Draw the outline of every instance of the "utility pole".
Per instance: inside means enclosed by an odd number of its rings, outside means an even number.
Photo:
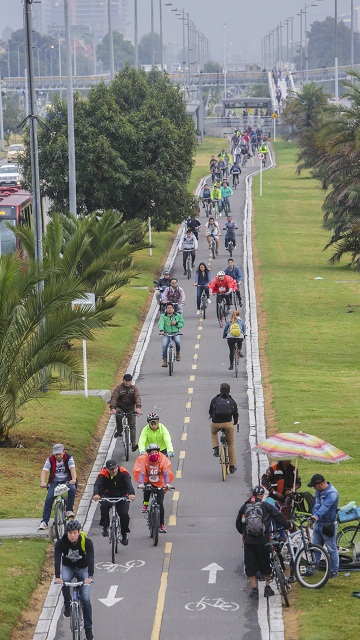
[[[154,11],[153,0],[151,0],[151,24],[152,44],[152,66],[156,65],[155,64],[155,42],[154,23]]]
[[[134,5],[134,12],[135,32],[134,36],[135,44],[135,69],[139,69],[138,48],[138,7],[137,0],[135,0]]]
[[[114,49],[113,36],[112,23],[111,0],[107,0],[108,12],[108,25],[109,47],[110,70],[110,79],[113,80],[115,75],[114,54]]]
[[[70,212],[76,215],[77,211],[76,200],[76,174],[75,151],[74,122],[73,91],[72,69],[71,52],[70,24],[69,9],[69,0],[64,0],[65,22],[65,34],[66,56],[67,91],[68,128],[68,143],[69,165],[69,208]]]

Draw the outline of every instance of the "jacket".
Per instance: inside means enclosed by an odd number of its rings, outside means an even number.
[[[229,266],[224,270],[225,274],[229,276],[235,280],[237,282],[243,279],[243,275],[239,267],[234,267],[234,269],[232,271]]]
[[[199,268],[195,274],[195,283],[198,284],[202,284],[207,285],[210,283],[211,279],[211,274],[209,270],[205,270],[204,272],[200,272]]]
[[[135,480],[140,484],[149,482],[157,487],[162,487],[166,484],[172,482],[174,477],[171,471],[171,464],[169,458],[160,452],[158,461],[156,463],[152,463],[146,453],[137,457],[134,466],[133,472]]]
[[[294,476],[295,468],[291,463],[284,469],[283,463],[281,461],[272,463],[263,475],[261,479],[261,484],[267,489],[268,489],[271,496],[274,491],[278,494],[277,498],[285,495],[285,490],[293,490],[294,482]],[[295,487],[297,490],[301,485],[301,480],[297,472]]]
[[[55,455],[51,455],[49,458],[50,466],[50,470],[49,475],[48,482],[50,485],[53,481],[55,476],[56,470],[56,460]],[[72,456],[70,453],[64,451],[63,459],[65,467],[65,470],[68,476],[68,480],[71,480],[71,474],[69,466],[69,461]]]
[[[211,199],[214,200],[214,199],[220,201],[222,197],[221,192],[221,190],[215,187],[213,187],[211,191]]]
[[[174,288],[170,286],[164,289],[162,296],[162,302],[167,303],[169,302],[175,304],[184,304],[185,300],[185,293],[182,288],[178,286]]]
[[[213,281],[209,283],[209,287],[213,293],[227,293],[231,290],[236,292],[238,289],[236,282],[229,276],[225,275],[223,279],[221,285],[218,276],[215,277]]]
[[[160,332],[162,331],[169,334],[174,334],[178,333],[180,329],[184,326],[184,320],[182,316],[178,313],[174,313],[172,316],[168,316],[166,312],[160,316],[158,323],[158,327]],[[174,321],[177,323],[174,325],[170,324]]]
[[[138,445],[140,453],[141,454],[145,452],[147,447],[150,443],[154,443],[159,445],[161,451],[166,449],[168,453],[173,453],[173,447],[170,434],[167,428],[161,423],[159,423],[158,427],[154,432],[148,424],[143,428],[138,441]]]
[[[216,400],[221,397],[231,400],[232,416],[234,424],[237,424],[238,420],[238,411],[237,404],[234,400],[230,395],[220,393],[212,399],[210,404],[209,411],[209,415],[211,419],[214,424],[227,422],[231,422],[231,417],[225,416],[215,416],[215,410]]]
[[[94,484],[93,495],[96,495],[112,497],[121,497],[127,495],[134,495],[135,492],[131,482],[131,477],[128,471],[123,467],[119,467],[115,476],[110,476],[108,469],[104,468],[100,471]]]
[[[233,192],[230,186],[224,187],[222,186],[220,190],[221,190],[221,192],[222,198],[226,198],[232,195],[233,193]]]
[[[236,528],[239,533],[243,535],[243,540],[245,544],[259,545],[263,545],[269,542],[269,517],[273,518],[279,525],[287,529],[289,528],[290,524],[282,513],[277,510],[274,506],[267,502],[262,501],[260,498],[252,497],[243,504],[238,513],[236,520]],[[246,506],[253,502],[260,502],[264,513],[264,519],[265,531],[263,536],[258,536],[250,538],[247,535],[245,523],[245,512]]]
[[[110,409],[116,409],[117,407],[125,411],[129,411],[135,407],[141,408],[141,398],[139,390],[136,385],[131,385],[127,387],[122,383],[114,388],[109,404]]]
[[[237,339],[241,338],[241,336],[237,337],[231,335],[230,332],[230,328],[231,324],[234,324],[230,321],[227,321],[225,325],[223,331],[223,338],[232,339]],[[237,324],[239,324],[241,332],[244,336],[245,331],[245,327],[244,323],[241,318],[238,317],[236,321]]]
[[[71,544],[66,533],[61,539],[56,541],[54,557],[55,561],[55,578],[60,578],[61,564],[71,567],[88,568],[88,576],[92,577],[94,573],[94,549],[92,541],[83,533],[81,532],[76,544]]]
[[[330,482],[327,487],[323,492],[317,491],[315,493],[315,501],[312,513],[313,515],[317,516],[319,524],[334,523],[336,519],[336,512],[337,512],[339,496],[337,491]]]
[[[182,240],[180,248],[182,250],[188,250],[195,251],[198,247],[198,242],[196,238],[192,233],[191,236],[189,236],[185,235]]]

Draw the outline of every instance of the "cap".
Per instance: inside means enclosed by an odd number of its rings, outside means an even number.
[[[110,459],[106,461],[105,466],[108,469],[113,469],[118,466],[117,462],[113,459]]]
[[[131,381],[132,379],[132,375],[127,373],[127,374],[124,375],[123,378],[124,381]]]
[[[64,451],[64,446],[61,444],[54,444],[53,447],[53,453],[54,455],[63,453]]]
[[[319,474],[314,474],[311,479],[310,482],[306,485],[309,487],[313,487],[318,483],[325,482],[325,479],[323,475]]]
[[[170,271],[168,270],[164,270],[163,273],[163,275],[170,275]]]

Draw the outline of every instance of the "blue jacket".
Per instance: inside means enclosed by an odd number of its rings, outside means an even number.
[[[228,267],[224,270],[225,274],[230,276],[231,277],[237,282],[243,279],[243,276],[241,271],[239,267],[234,267],[234,269],[232,270]]]
[[[223,331],[223,338],[225,338],[234,339],[234,338],[230,333],[230,327],[232,323],[229,320],[225,325]],[[239,324],[242,334],[245,334],[245,327],[244,323],[240,317],[238,317],[236,321],[238,325]]]
[[[315,503],[312,512],[313,516],[314,515],[318,518],[318,522],[323,524],[328,523],[334,523],[336,519],[336,513],[338,506],[339,495],[337,491],[329,482],[327,487],[323,492],[317,491],[315,493]]]

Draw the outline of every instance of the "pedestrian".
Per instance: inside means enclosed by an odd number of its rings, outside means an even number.
[[[44,466],[41,473],[40,486],[48,489],[47,495],[45,500],[42,518],[39,528],[41,531],[47,529],[51,514],[52,505],[54,500],[54,492],[57,485],[67,483],[68,487],[67,508],[67,517],[74,516],[73,510],[76,493],[76,469],[74,459],[71,453],[65,451],[64,445],[59,443],[53,445],[52,455],[46,459]]]
[[[325,544],[331,560],[331,578],[337,578],[339,569],[339,554],[336,543],[337,526],[336,515],[338,507],[339,496],[337,491],[330,482],[326,482],[324,476],[320,474],[314,474],[307,486],[315,488],[315,500],[312,512],[312,518],[315,522],[313,529],[313,534],[312,543],[322,546]]]
[[[285,528],[289,528],[290,524],[283,515],[272,504],[263,501],[265,491],[263,487],[258,485],[252,488],[251,493],[251,497],[241,506],[236,519],[236,528],[243,537],[244,551],[244,558],[245,572],[251,586],[250,599],[259,600],[258,577],[259,573],[263,575],[265,579],[264,597],[267,598],[276,595],[270,585],[271,577],[270,550],[266,545],[270,540],[269,517],[273,518],[279,525]]]
[[[261,478],[261,483],[269,492],[270,497],[274,498],[278,502],[284,503],[286,497],[290,497],[294,489],[297,490],[301,487],[301,480],[296,469],[296,479],[294,485],[295,467],[291,462],[291,460],[281,460],[271,464]]]
[[[236,453],[234,441],[234,424],[238,425],[238,411],[237,404],[230,394],[230,386],[227,382],[220,385],[220,393],[214,397],[211,401],[209,409],[209,415],[211,419],[211,440],[214,456],[219,458],[219,451],[218,432],[223,429],[228,447],[230,470],[231,475],[237,470],[236,463]]]
[[[132,451],[135,452],[138,448],[136,434],[136,415],[142,415],[142,408],[140,392],[138,387],[132,383],[132,375],[128,373],[123,376],[123,382],[114,388],[109,404],[111,414],[116,416],[116,426],[115,437],[121,437],[123,429],[123,417],[122,413],[129,413],[128,419],[130,430],[130,434],[132,446]]]
[[[113,498],[123,497],[127,496],[131,502],[135,499],[135,492],[131,482],[131,478],[129,473],[126,468],[120,467],[114,459],[110,459],[106,461],[105,466],[100,472],[95,481],[93,491],[93,500],[96,502],[104,497]],[[124,500],[115,503],[116,510],[120,518],[121,542],[124,546],[128,545],[128,541],[127,534],[130,532],[129,527],[130,520],[129,513],[129,502]],[[109,526],[109,512],[112,507],[112,503],[104,501],[100,506],[100,525],[102,528],[102,536],[106,538],[109,534],[108,532]]]

